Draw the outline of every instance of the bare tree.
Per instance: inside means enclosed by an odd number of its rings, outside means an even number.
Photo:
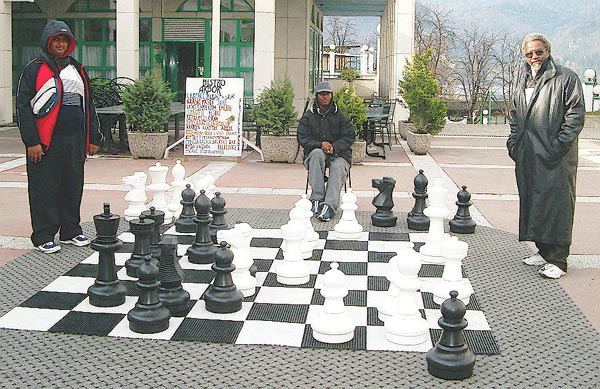
[[[343,48],[349,46],[356,45],[356,30],[354,18],[350,17],[332,17],[325,29],[325,41],[333,43],[336,47],[335,52],[342,52]]]
[[[492,51],[492,60],[496,70],[496,81],[495,90],[501,98],[500,105],[503,110],[507,113],[510,109],[510,101],[512,100],[517,81],[523,68],[523,57],[521,51],[521,43],[520,39],[510,35],[510,33],[504,33]]]
[[[453,72],[452,76],[456,81],[466,99],[469,116],[473,116],[474,111],[478,108],[488,92],[492,87],[496,78],[495,70],[492,59],[492,52],[495,45],[498,41],[497,34],[489,32],[485,32],[476,27],[472,27],[462,31],[457,37],[457,45],[454,54]]]

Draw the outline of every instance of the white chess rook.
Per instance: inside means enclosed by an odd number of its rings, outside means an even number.
[[[225,230],[221,230],[217,231],[218,242],[225,241],[231,245],[231,249],[234,255],[233,262],[235,269],[232,273],[232,278],[235,285],[242,293],[244,297],[248,297],[254,295],[256,291],[257,282],[256,278],[251,275],[249,269],[253,264],[253,260],[250,253],[250,243],[252,238],[253,230],[251,226],[246,223],[236,223],[233,229]]]
[[[429,338],[429,333],[427,321],[421,315],[419,311],[418,302],[420,295],[419,291],[421,284],[418,275],[421,265],[419,255],[413,250],[409,249],[401,253],[401,259],[393,264],[398,268],[391,275],[391,281],[398,290],[398,296],[396,302],[396,309],[393,315],[384,322],[385,338],[394,343],[404,345],[417,345],[427,342]]]
[[[338,269],[338,263],[331,263],[331,269],[324,274],[323,279],[323,285],[320,291],[325,300],[322,308],[314,319],[312,320],[311,327],[313,331],[313,337],[317,340],[326,343],[342,343],[350,341],[354,337],[355,321],[346,311],[343,299],[348,293],[345,274]]]
[[[168,166],[162,166],[160,162],[157,162],[156,164],[148,169],[151,177],[151,184],[147,187],[153,194],[152,206],[159,210],[163,211],[165,213],[164,224],[168,224],[172,222],[173,217],[173,213],[168,209],[168,205],[166,199],[166,193],[170,187],[166,182],[166,178],[168,171]]]
[[[334,236],[339,239],[344,240],[344,239],[349,240],[359,239],[363,231],[363,227],[358,223],[355,212],[358,208],[357,201],[357,196],[353,193],[351,188],[347,188],[347,192],[342,195],[342,203],[340,207],[343,212],[340,221],[334,227]]]
[[[468,250],[468,243],[460,241],[457,237],[453,237],[442,243],[442,251],[446,259],[442,279],[434,285],[432,289],[433,295],[433,301],[437,304],[441,305],[448,297],[450,292],[454,290],[458,292],[457,298],[467,305],[470,303],[470,298],[474,291],[472,286],[469,280],[462,277],[462,260],[466,257]]]
[[[302,222],[292,219],[286,224],[281,227],[281,234],[285,242],[285,247],[283,250],[284,259],[276,262],[276,267],[277,281],[286,285],[301,285],[309,282],[310,278],[310,269],[307,263],[303,260],[301,247],[305,234],[305,228]]]
[[[133,175],[122,177],[122,183],[131,187],[130,191],[126,194],[125,199],[128,203],[128,207],[124,211],[125,220],[130,221],[139,217],[142,212],[146,210],[146,204],[147,198],[144,187],[148,176],[143,172],[134,172]]]
[[[420,249],[421,259],[422,263],[444,264],[444,258],[441,249],[441,243],[450,236],[444,233],[444,219],[451,215],[451,210],[446,206],[449,191],[442,186],[441,178],[434,179],[434,184],[428,192],[429,198],[429,206],[424,209],[424,214],[430,218],[430,225],[426,242]]]

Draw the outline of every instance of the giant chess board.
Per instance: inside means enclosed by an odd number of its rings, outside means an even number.
[[[425,233],[365,232],[358,240],[337,240],[327,231],[319,231],[320,241],[310,260],[311,274],[309,283],[298,286],[283,285],[277,282],[273,264],[283,258],[281,247],[283,241],[279,229],[255,229],[251,249],[257,271],[256,275],[258,286],[253,296],[245,298],[241,311],[230,314],[216,314],[208,312],[201,297],[214,277],[211,265],[199,265],[190,263],[184,253],[194,240],[194,234],[178,234],[173,226],[164,233],[177,236],[180,265],[184,272],[183,288],[192,295],[189,309],[184,317],[171,317],[168,330],[154,334],[141,334],[130,331],[126,313],[135,306],[139,293],[135,279],[126,275],[124,265],[133,250],[133,235],[127,231],[118,237],[125,243],[115,255],[119,278],[127,289],[126,302],[119,307],[101,308],[90,305],[86,292],[97,276],[98,254],[86,248],[81,251],[91,254],[62,276],[52,282],[19,306],[0,318],[0,328],[115,337],[164,339],[164,340],[286,346],[296,347],[425,352],[431,348],[442,334],[437,322],[441,315],[439,305],[434,303],[431,288],[442,277],[443,265],[422,264],[419,276],[422,281],[420,304],[420,312],[429,325],[429,341],[418,346],[404,346],[392,343],[385,339],[383,322],[378,319],[377,305],[387,291],[390,282],[385,277],[389,260],[399,248],[414,246],[417,251],[427,237]],[[348,311],[357,324],[354,337],[349,343],[329,344],[317,341],[312,337],[311,320],[322,306],[324,299],[320,293],[323,276],[333,262],[339,262],[339,269],[346,274],[349,292],[344,301]],[[500,354],[483,310],[477,300],[477,288],[464,315],[469,324],[464,333],[466,342],[475,354]]]

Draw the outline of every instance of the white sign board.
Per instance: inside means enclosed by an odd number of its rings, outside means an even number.
[[[243,98],[243,78],[187,78],[186,83],[184,141],[184,155],[235,156],[242,156],[242,128]]]

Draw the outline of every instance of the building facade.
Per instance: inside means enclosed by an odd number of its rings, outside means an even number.
[[[72,55],[83,63],[91,78],[127,77],[134,79],[147,72],[158,74],[168,81],[180,101],[184,97],[185,77],[240,77],[244,79],[244,93],[246,97],[256,97],[273,79],[289,77],[295,89],[297,110],[301,110],[307,97],[313,93],[314,85],[322,79],[323,16],[381,16],[381,42],[379,64],[379,91],[382,96],[395,97],[399,78],[405,59],[412,56],[415,0],[368,0],[360,2],[353,0],[38,0],[34,1],[0,0],[0,32],[11,37],[0,44],[0,124],[13,123],[14,97],[19,75],[26,63],[38,53],[41,31],[48,20],[57,19],[67,21],[79,43]]]

